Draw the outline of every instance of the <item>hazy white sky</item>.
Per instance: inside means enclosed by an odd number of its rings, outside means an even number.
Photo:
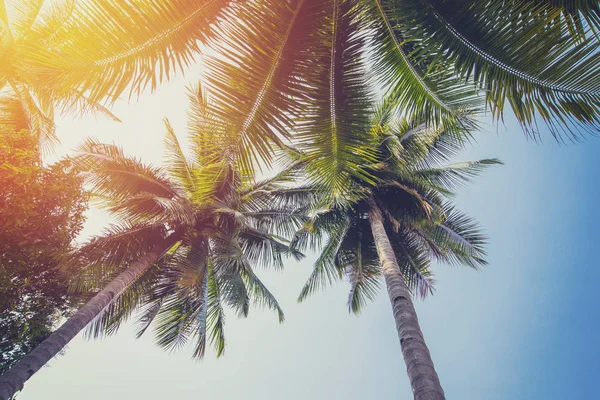
[[[580,361],[586,362],[584,369],[598,368],[598,360],[577,347],[561,350],[564,342],[594,340],[561,327],[561,321],[579,322],[583,330],[592,327],[572,314],[569,304],[576,306],[573,295],[586,287],[586,278],[598,277],[593,267],[579,258],[574,272],[573,261],[587,252],[580,229],[596,211],[584,195],[589,172],[600,143],[592,140],[584,146],[560,147],[551,142],[541,147],[525,140],[516,125],[509,121],[507,129],[500,128],[500,135],[482,134],[474,146],[462,154],[461,160],[499,156],[508,165],[495,168],[460,193],[457,201],[461,209],[478,218],[491,237],[489,264],[482,272],[436,265],[437,291],[433,297],[417,304],[422,327],[448,399],[565,399],[569,391],[561,392],[563,387],[587,387]],[[152,344],[152,331],[136,341],[129,326],[122,329],[115,337],[91,342],[77,336],[64,354],[30,379],[18,400],[61,399],[223,399],[407,399],[412,398],[387,296],[383,293],[359,316],[349,315],[345,304],[348,287],[341,283],[299,305],[295,300],[315,258],[309,257],[301,262],[289,262],[285,272],[264,272],[260,275],[279,299],[288,319],[280,325],[272,312],[253,309],[245,321],[229,314],[226,329],[228,343],[224,357],[217,360],[211,350],[202,362],[191,361],[189,348],[168,355]],[[123,121],[121,125],[106,119],[89,117],[74,121],[66,118],[57,121],[62,145],[57,154],[65,154],[88,136],[122,145],[127,153],[154,164],[162,163],[163,117],[168,117],[181,139],[185,136],[187,101],[184,89],[186,82],[181,76],[131,104],[119,102],[113,110]],[[83,236],[98,233],[108,220],[103,213],[91,210]],[[201,73],[197,66],[186,74],[187,82],[193,83]],[[577,306],[589,316],[598,316],[597,311]],[[580,277],[576,286],[562,282],[572,282],[570,273]],[[594,234],[589,226],[584,237]]]

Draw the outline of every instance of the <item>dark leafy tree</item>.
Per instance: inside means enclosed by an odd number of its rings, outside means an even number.
[[[57,267],[60,258],[69,252],[72,241],[81,230],[84,219],[83,213],[87,206],[87,197],[82,188],[83,181],[73,170],[72,164],[67,160],[48,166],[42,164],[35,136],[27,131],[17,132],[11,129],[0,128],[0,374],[30,351],[51,333],[56,322],[70,310],[72,302],[68,295],[66,278]]]

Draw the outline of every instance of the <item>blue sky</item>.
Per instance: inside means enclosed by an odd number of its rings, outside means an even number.
[[[478,219],[490,237],[488,266],[481,271],[439,265],[435,268],[437,287],[435,295],[416,305],[421,324],[448,399],[474,400],[489,399],[589,399],[596,391],[594,382],[600,367],[598,339],[599,295],[596,286],[600,276],[595,252],[599,235],[597,199],[600,188],[598,181],[600,140],[592,138],[578,145],[558,146],[547,133],[542,146],[525,139],[519,127],[508,117],[506,126],[477,135],[477,143],[463,153],[457,160],[497,157],[506,163],[489,169],[471,185],[462,189],[456,200],[460,208]],[[358,317],[348,314],[345,306],[347,287],[342,283],[300,305],[294,302],[305,278],[309,275],[313,256],[298,263],[290,261],[284,273],[263,271],[261,276],[280,300],[288,319],[281,326],[270,311],[252,310],[246,321],[229,314],[226,329],[228,344],[225,356],[217,360],[211,351],[202,362],[191,361],[189,348],[168,355],[153,345],[151,334],[135,341],[131,327],[125,327],[116,336],[94,342],[77,337],[63,355],[30,379],[18,400],[51,399],[189,399],[193,398],[234,399],[408,399],[412,398],[388,300],[384,292]],[[162,117],[168,116],[180,136],[185,135],[187,101],[183,93],[184,79],[176,79],[135,104],[118,103],[115,109],[123,124],[90,117],[75,121],[65,119],[58,122],[62,145],[57,154],[63,154],[89,135],[122,144],[127,152],[157,165],[162,160]],[[107,217],[93,210],[85,230],[86,235],[99,232]],[[187,77],[195,77],[200,71],[192,69]]]

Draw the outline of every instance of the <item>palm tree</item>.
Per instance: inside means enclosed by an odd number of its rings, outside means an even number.
[[[398,334],[415,399],[444,399],[444,394],[423,336],[411,298],[415,294],[424,297],[433,290],[433,277],[429,267],[432,261],[466,265],[473,268],[485,265],[483,246],[486,240],[474,221],[456,209],[448,200],[458,186],[476,175],[487,166],[500,163],[496,158],[446,165],[450,157],[463,147],[466,139],[450,129],[428,127],[419,120],[408,120],[398,116],[392,102],[386,102],[364,119],[346,120],[348,124],[338,137],[315,144],[311,140],[299,145],[294,158],[302,163],[308,184],[293,189],[307,194],[296,206],[310,207],[309,218],[293,239],[292,246],[300,250],[322,248],[311,275],[300,293],[299,301],[336,279],[346,276],[351,287],[348,303],[351,312],[359,313],[368,299],[374,299],[383,275],[392,307]],[[454,124],[468,130],[475,128],[467,114]],[[345,118],[358,115],[358,109],[349,108]]]
[[[229,9],[236,9],[235,1],[225,0],[171,0],[167,1],[147,0],[134,0],[126,3],[116,0],[95,0],[80,2],[69,0],[55,1],[33,0],[29,1],[10,0],[0,2],[0,90],[3,95],[17,98],[27,115],[30,128],[44,140],[56,140],[54,129],[54,110],[80,112],[88,110],[99,111],[116,119],[104,105],[110,105],[124,93],[138,94],[147,87],[154,89],[161,82],[171,77],[178,70],[182,70],[193,61],[194,54],[199,52],[199,42],[211,39],[213,26],[219,19],[228,18]]]
[[[253,266],[259,264],[282,267],[282,256],[301,257],[300,253],[289,248],[285,241],[274,233],[292,233],[303,221],[302,215],[289,208],[286,201],[272,201],[270,193],[291,177],[290,173],[284,172],[269,180],[257,182],[252,172],[238,166],[243,156],[228,144],[237,137],[235,133],[218,135],[212,128],[226,124],[207,112],[215,106],[205,101],[199,89],[192,94],[192,120],[190,124],[193,160],[186,158],[168,121],[166,143],[169,153],[167,169],[145,165],[135,158],[127,157],[119,147],[90,140],[83,144],[75,160],[85,173],[97,201],[117,217],[120,221],[67,258],[68,265],[85,265],[74,283],[76,289],[103,289],[47,339],[0,378],[0,399],[9,399],[27,379],[53,357],[80,331],[91,322],[91,334],[112,333],[135,311],[141,310],[139,336],[154,322],[158,345],[170,349],[185,344],[191,336],[196,340],[194,357],[203,357],[208,337],[220,356],[225,348],[223,307],[230,306],[241,316],[247,316],[251,301],[277,310],[280,322],[285,317],[276,300],[254,273]]]

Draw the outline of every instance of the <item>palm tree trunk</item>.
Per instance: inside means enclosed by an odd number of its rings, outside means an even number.
[[[445,396],[433,364],[430,353],[425,342],[412,301],[412,296],[401,274],[396,257],[384,226],[382,215],[376,204],[371,200],[369,212],[369,219],[377,251],[381,264],[396,324],[397,331],[415,400],[444,400]]]
[[[124,290],[154,264],[176,241],[179,236],[179,233],[173,233],[156,245],[147,253],[119,275],[82,307],[53,333],[15,365],[0,377],[0,400],[8,400],[19,390],[21,389],[26,381],[52,358],[62,350],[73,338]]]

